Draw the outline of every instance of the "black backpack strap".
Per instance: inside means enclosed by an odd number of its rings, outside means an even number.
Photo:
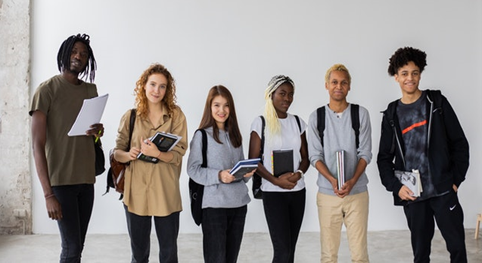
[[[323,140],[325,125],[325,106],[323,106],[317,109],[317,126],[318,132],[320,137],[321,145],[324,146],[324,138]]]
[[[360,124],[359,115],[359,105],[355,104],[351,104],[351,111],[352,129],[353,129],[355,133],[356,145],[357,150],[359,146],[359,144]],[[324,146],[324,141],[323,136],[324,138],[325,120],[325,115],[326,113],[325,106],[323,106],[317,109],[317,126],[318,132],[320,137],[321,145]]]
[[[295,118],[297,122],[299,128],[300,134],[302,132],[300,120],[298,116],[296,115],[294,115]]]
[[[427,95],[434,103],[434,107],[436,108],[440,108],[441,111],[442,103],[442,95],[440,90],[427,90]]]
[[[259,157],[261,158],[261,163],[263,163],[263,157],[262,159],[264,152],[265,135],[265,120],[263,116],[262,115],[260,116],[262,123],[261,134],[262,132],[261,138],[260,153]]]
[[[396,133],[395,118],[398,102],[398,100],[397,100],[390,103],[385,111],[383,111],[384,116],[386,117],[389,124],[392,128],[394,135],[392,139],[392,145],[390,149],[390,153],[394,153],[396,148]]]
[[[202,153],[203,161],[201,167],[207,168],[207,135],[205,130],[203,129],[199,129],[196,131],[200,131],[202,135]]]
[[[261,176],[256,173],[253,176],[252,184],[252,188],[253,196],[256,199],[262,199],[263,194],[260,188],[262,183],[262,181]],[[261,160],[260,163],[263,164],[264,147],[265,139],[265,127],[266,125],[264,117],[261,114],[260,118],[262,123],[261,130],[261,140],[260,144],[259,155],[258,157],[262,159]]]
[[[351,104],[351,113],[352,127],[355,133],[356,141],[356,149],[360,148],[359,147],[359,139],[360,129],[359,110],[359,105],[355,104]]]
[[[131,110],[130,121],[129,138],[128,147],[127,151],[131,150],[130,149],[131,142],[133,130],[136,117],[136,109],[134,108],[132,109]]]
[[[135,122],[136,116],[136,108],[132,108],[131,111],[129,127],[129,140],[128,142],[126,151],[129,151],[130,149],[132,136]],[[110,188],[110,187],[114,187],[114,183],[111,174],[109,174],[110,170],[110,168],[107,175],[107,182],[106,191],[103,195],[107,194],[109,192]],[[119,200],[122,200],[123,198],[123,194],[120,194]],[[129,165],[129,161],[128,163],[125,165]]]

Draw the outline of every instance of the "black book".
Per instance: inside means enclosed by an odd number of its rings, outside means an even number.
[[[274,150],[272,154],[273,164],[273,173],[275,177],[278,177],[283,174],[288,172],[292,172],[294,171],[293,158],[293,151],[292,149],[290,150]]]
[[[152,136],[149,140],[154,143],[161,152],[167,152],[171,150],[179,141],[182,137],[173,134],[161,132],[157,132],[154,136]],[[141,153],[137,156],[138,159],[149,162],[156,163],[159,161],[156,157],[153,157],[145,155]]]

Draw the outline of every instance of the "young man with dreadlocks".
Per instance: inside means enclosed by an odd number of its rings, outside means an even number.
[[[451,262],[467,262],[462,208],[457,197],[457,192],[460,185],[465,179],[469,164],[469,145],[462,128],[454,111],[447,99],[437,90],[419,90],[419,84],[423,70],[426,65],[426,52],[410,47],[397,49],[389,61],[388,73],[395,78],[401,88],[402,98],[391,102],[384,114],[382,122],[382,129],[377,163],[382,183],[388,191],[392,191],[395,205],[402,205],[411,234],[412,249],[414,256],[414,262],[430,262],[431,243],[434,233],[434,217],[447,245],[447,249],[450,253]],[[417,196],[394,175],[396,170],[401,171],[419,170],[422,189],[421,195]]]
[[[352,262],[369,262],[367,243],[367,234],[369,199],[367,186],[368,180],[365,170],[372,158],[371,145],[371,125],[368,111],[361,106],[347,102],[347,96],[351,87],[351,77],[347,68],[341,64],[335,64],[326,71],[325,78],[325,87],[329,95],[329,104],[319,108],[309,116],[308,146],[311,165],[318,171],[318,184],[317,201],[320,228],[321,250],[321,263],[337,262],[340,243],[342,225],[345,224]],[[337,157],[343,152],[344,178],[339,178]]]
[[[102,137],[104,130],[102,124],[94,124],[86,132],[86,136],[77,136],[71,137],[67,134],[74,122],[83,104],[83,100],[98,96],[96,85],[92,83],[95,77],[96,64],[93,52],[90,46],[89,36],[77,34],[69,37],[62,43],[57,56],[59,74],[40,84],[34,95],[29,113],[32,117],[32,142],[34,158],[38,176],[44,193],[48,216],[53,220],[57,220],[62,242],[62,251],[60,257],[60,262],[80,262],[81,255],[94,202],[95,162],[94,137]],[[79,79],[79,75],[85,79],[88,75],[91,83],[87,83]]]

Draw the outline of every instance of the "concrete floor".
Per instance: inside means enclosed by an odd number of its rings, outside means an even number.
[[[38,263],[57,262],[60,249],[59,235],[15,235],[11,236],[0,236],[0,263],[34,262]],[[372,263],[384,263],[413,262],[409,236],[409,231],[381,231],[368,233],[369,256]],[[107,235],[89,234],[87,238],[83,256],[83,262],[91,263],[130,262],[130,254],[129,239],[127,235]],[[267,233],[245,233],[238,262],[242,263],[261,262],[271,262],[272,252],[271,242]],[[181,234],[178,239],[179,255],[179,263],[194,263],[203,262],[202,249],[202,234]],[[304,263],[319,262],[320,255],[319,234],[315,232],[303,232],[300,236],[297,249],[295,262]],[[476,240],[474,238],[474,230],[469,228],[466,232],[466,240],[469,262],[482,262],[482,237]],[[437,231],[432,244],[432,253],[431,260],[436,263],[449,262],[449,255],[445,248],[445,242]],[[345,233],[343,234],[339,255],[339,263],[350,262],[349,252]],[[158,262],[157,254],[158,250],[156,236],[151,236],[151,262]]]

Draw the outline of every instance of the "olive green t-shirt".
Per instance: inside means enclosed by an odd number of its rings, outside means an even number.
[[[46,115],[47,119],[46,146],[45,148],[49,175],[51,186],[82,184],[91,184],[95,183],[95,160],[94,141],[92,136],[67,136],[83,104],[83,100],[97,96],[96,84],[87,83],[83,82],[79,85],[74,85],[70,83],[59,74],[40,84],[35,93],[32,102],[29,114],[32,115],[34,111],[41,111]]]

